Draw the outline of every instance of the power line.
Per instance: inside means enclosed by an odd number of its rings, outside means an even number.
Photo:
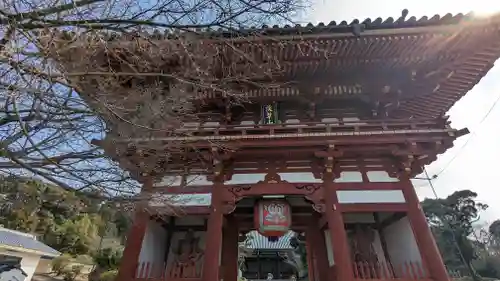
[[[459,149],[455,155],[445,164],[444,168],[437,173],[430,177],[425,167],[422,167],[425,177],[423,178],[414,178],[421,180],[426,180],[435,198],[436,199],[440,199],[435,189],[434,185],[432,181],[437,179],[456,159],[464,149],[477,134],[481,126],[484,122],[489,116],[500,100],[500,95],[497,98],[478,124],[476,129]],[[464,266],[472,271],[470,273],[472,277],[477,276],[474,267],[470,264],[468,265],[464,255],[459,246],[456,236],[451,227],[451,224],[447,221],[442,221],[444,227],[449,229],[452,236],[453,243],[459,253],[460,259]],[[425,185],[414,186],[417,187],[424,187]]]
[[[478,124],[476,129],[459,149],[455,155],[451,158],[439,172],[435,174],[430,178],[424,168],[425,174],[426,172],[426,177],[420,178],[415,177],[414,179],[419,180],[424,180],[430,182],[432,181],[430,180],[436,180],[456,159],[472,139],[476,136],[478,131],[480,127],[488,117],[496,106],[500,100],[500,96],[499,95],[487,112],[483,117]],[[428,185],[429,184],[422,184],[420,185],[416,185],[413,187],[417,188],[424,187]]]
[[[451,231],[450,232],[452,237],[453,243],[459,254],[461,262],[467,268],[468,268],[472,278],[475,279],[476,273],[474,268],[472,264],[469,264],[466,260],[464,255],[460,247],[456,236],[451,226],[451,223],[446,220],[447,219],[441,218],[440,218],[442,223],[443,223],[444,228],[446,228]],[[425,175],[428,181],[428,183],[435,197],[435,199],[440,199],[434,187],[434,185],[425,167],[422,167]],[[500,101],[500,96],[499,99]]]
[[[430,178],[428,173],[425,167],[423,167],[423,170],[426,177],[427,182],[428,180],[428,185],[429,185],[436,199],[439,199],[439,196],[438,196],[436,191],[432,182],[432,179]]]
[[[474,131],[466,141],[459,149],[455,155],[445,164],[444,168],[433,176],[433,179],[436,178],[444,172],[454,161],[460,154],[469,143],[471,139],[473,139],[475,135],[476,137],[478,130],[479,132],[480,127],[483,123],[488,117],[496,106],[500,100],[500,96],[499,95],[487,112],[480,121],[477,126],[477,127]]]

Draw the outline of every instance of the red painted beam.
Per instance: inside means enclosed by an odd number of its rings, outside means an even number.
[[[251,147],[268,147],[311,146],[326,145],[334,141],[336,145],[351,145],[383,144],[385,143],[392,144],[397,143],[420,142],[426,142],[433,143],[447,139],[456,139],[456,137],[451,137],[442,133],[433,134],[423,133],[416,135],[409,135],[405,134],[397,135],[384,135],[365,137],[367,136],[346,136],[324,137],[295,138],[279,139],[243,139],[235,141],[226,141],[226,145],[237,144],[238,148]],[[213,143],[209,141],[194,141],[190,143],[190,147],[197,148],[210,148]],[[156,142],[165,143],[160,139],[156,140],[152,140],[144,141],[144,144]]]
[[[363,182],[357,183],[335,183],[335,190],[400,190],[401,188],[399,182]],[[154,187],[154,191],[156,192],[168,194],[204,194],[212,192],[212,185],[201,185],[199,186],[188,186],[184,187],[180,186],[160,186]],[[284,188],[288,188],[291,186],[284,186],[280,184],[269,184],[267,193],[271,194],[282,194],[280,193]],[[308,185],[321,188],[322,183],[316,183],[299,182],[290,184],[298,186],[304,185]],[[256,185],[259,183],[252,183],[248,184],[239,184],[225,185],[226,189],[248,186],[249,185]],[[284,191],[283,195],[289,193],[288,189]]]
[[[406,203],[352,203],[350,204],[340,204],[340,210],[345,213],[356,212],[405,212],[409,209]],[[160,213],[163,215],[181,216],[186,215],[208,215],[210,210],[209,206],[178,206],[172,211],[166,211],[159,208],[149,208],[150,211]]]

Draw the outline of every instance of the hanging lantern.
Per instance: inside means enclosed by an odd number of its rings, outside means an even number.
[[[278,237],[283,235],[287,233],[291,225],[291,211],[290,206],[287,201],[283,200],[272,200],[262,200],[258,202],[255,206],[255,226],[258,232],[262,235],[268,237]]]

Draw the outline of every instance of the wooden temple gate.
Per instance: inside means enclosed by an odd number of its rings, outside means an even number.
[[[143,262],[130,267],[134,270],[135,280],[200,280],[204,273],[217,274],[217,279],[237,280],[238,242],[241,233],[254,229],[253,223],[240,218],[235,203],[242,199],[265,195],[300,195],[308,200],[315,212],[293,218],[292,230],[305,233],[308,257],[309,280],[342,280],[346,278],[350,280],[365,279],[382,280],[393,279],[404,280],[431,279],[430,276],[447,275],[445,267],[427,266],[431,264],[442,264],[441,258],[422,212],[414,189],[408,179],[396,182],[374,183],[334,183],[332,178],[331,183],[291,183],[281,180],[277,174],[267,175],[265,181],[251,185],[237,185],[227,186],[221,185],[219,189],[213,190],[213,186],[187,188],[184,192],[191,193],[193,189],[202,192],[212,189],[212,204],[214,193],[218,191],[219,204],[212,207],[192,207],[191,212],[201,215],[205,214],[209,215],[207,238],[208,243],[203,251],[195,244],[190,244],[188,248],[191,254],[172,264]],[[365,213],[367,212],[394,212],[401,217],[406,215],[410,221],[415,240],[422,250],[422,259],[393,262],[367,258],[356,259],[353,250],[364,256],[370,256],[369,249],[354,249],[349,247],[342,215],[344,213]],[[344,204],[338,203],[337,191],[366,191],[369,190],[401,191],[406,201],[399,203],[364,203]],[[329,230],[333,254],[335,261],[333,266],[328,265],[327,248],[325,242],[325,229]],[[358,244],[373,243],[360,232]],[[218,221],[213,218],[214,209],[222,210]],[[219,246],[221,250],[221,264],[217,258]],[[209,228],[212,221],[219,223],[217,227]],[[327,202],[332,202],[330,211],[326,209]],[[180,190],[174,187],[167,187],[168,191]]]
[[[238,217],[239,203],[245,199],[279,195],[284,197],[301,196],[311,205],[306,217],[293,218],[292,229],[305,232],[309,251],[309,274],[316,280],[393,279],[411,280],[418,279],[446,280],[448,276],[422,211],[419,206],[419,200],[410,181],[410,176],[421,172],[423,161],[434,161],[436,152],[445,151],[451,144],[450,140],[467,132],[448,128],[438,129],[446,120],[416,120],[409,122],[390,120],[375,122],[358,121],[337,125],[326,123],[322,126],[290,127],[279,125],[260,126],[257,130],[277,133],[281,130],[287,130],[297,136],[311,137],[315,134],[308,129],[316,131],[321,130],[332,136],[340,134],[345,137],[336,141],[339,145],[330,144],[324,149],[311,152],[310,148],[277,149],[273,151],[237,149],[230,151],[213,148],[204,157],[213,161],[213,174],[205,176],[210,185],[198,185],[163,186],[153,177],[145,177],[142,194],[150,196],[180,194],[210,194],[210,206],[182,206],[184,215],[207,218],[205,232],[205,246],[201,247],[193,236],[177,242],[176,260],[168,264],[145,262],[138,263],[148,222],[158,213],[162,213],[161,206],[148,204],[140,211],[129,236],[119,276],[120,280],[181,280],[200,279],[203,275],[203,280],[236,280],[238,234],[254,228],[254,224]],[[402,261],[397,263],[372,259],[361,234],[358,244],[360,251],[353,252],[347,237],[343,215],[349,213],[388,212],[406,214],[421,255],[421,260]],[[247,184],[227,184],[245,169],[245,164],[226,165],[229,159],[252,159],[251,154],[265,154],[269,156],[265,164],[253,164],[262,167],[256,170],[252,167],[247,168],[246,175],[258,172],[265,175],[261,181]],[[339,202],[339,193],[368,192],[399,192],[401,200],[394,202]],[[296,182],[282,179],[282,174],[290,174],[290,163],[273,160],[275,156],[290,153],[297,157],[313,156],[306,162],[307,168],[294,168],[293,173],[306,172],[312,176],[311,182]],[[221,127],[217,130],[219,135],[231,130],[231,137],[246,136],[252,129],[236,127],[232,128]],[[337,181],[343,173],[355,171],[360,173],[361,183],[342,183]],[[395,182],[370,182],[368,174],[375,171],[385,172]],[[345,144],[357,143],[365,135],[370,136],[370,140],[377,145],[364,148],[360,145],[351,150]],[[388,153],[389,157],[365,159],[348,157],[352,154]],[[330,245],[335,264],[331,266],[325,258],[326,243]],[[383,142],[402,142],[402,146],[385,146]],[[430,140],[417,137],[431,132],[434,137]],[[408,135],[412,134],[414,142],[408,142]],[[324,142],[310,137],[309,142]],[[419,161],[415,155],[427,155]],[[220,264],[218,257],[222,251]],[[241,133],[234,134],[235,129]],[[271,143],[268,139],[263,143]]]
[[[328,25],[240,30],[233,39],[233,31],[209,32],[205,36],[187,36],[190,44],[178,43],[186,37],[158,32],[139,36],[103,35],[103,39],[113,43],[97,45],[90,61],[109,65],[123,84],[113,97],[100,100],[103,89],[92,84],[92,77],[78,80],[80,96],[102,116],[108,128],[105,139],[93,141],[142,185],[141,195],[149,199],[137,204],[136,217],[127,239],[117,281],[237,281],[238,243],[240,234],[255,228],[251,215],[253,210],[252,199],[279,195],[290,201],[298,196],[306,204],[292,205],[292,230],[306,234],[309,281],[400,280],[450,280],[410,180],[449,148],[457,138],[468,133],[467,129],[452,129],[445,113],[486,74],[500,56],[500,16],[478,19],[462,15],[416,19],[403,14],[399,19],[354,21],[350,24],[333,22]],[[388,219],[377,221],[376,214],[398,214],[406,228],[401,227],[391,239],[412,237],[419,259],[409,259],[396,247],[388,257],[374,255],[372,248],[375,236],[363,226],[349,226],[348,215],[370,213],[380,229]],[[53,59],[70,70],[74,68],[79,40],[86,40],[86,35],[61,32],[49,37],[55,53]],[[168,61],[152,62],[148,75],[127,76],[122,72],[158,50],[177,50],[179,45],[189,45],[208,60],[192,64],[189,54],[164,54]],[[186,203],[179,213],[168,211],[157,197],[173,194],[209,194],[209,202],[201,207]],[[162,112],[173,90],[185,91],[190,110],[188,116],[174,116],[181,120],[170,123]],[[183,77],[188,73],[202,73],[211,81],[232,81],[223,85],[193,86],[195,79],[166,79],[166,76]],[[260,181],[244,184],[231,182],[233,177],[257,173],[264,175]],[[394,180],[390,182],[373,182],[368,179],[370,171],[384,171]],[[361,180],[356,183],[341,182],[342,174],[350,171],[361,173]],[[306,183],[302,178],[287,179],[284,174],[310,173],[312,179]],[[191,185],[189,178],[203,175],[209,183]],[[182,178],[173,184],[159,184],[166,177]],[[153,89],[145,95],[133,87]],[[234,102],[233,94],[241,94],[241,101]],[[144,56],[133,56],[134,52],[146,52]],[[126,56],[112,56],[113,50]],[[121,116],[109,108],[123,111]],[[116,101],[111,108],[107,101]]]

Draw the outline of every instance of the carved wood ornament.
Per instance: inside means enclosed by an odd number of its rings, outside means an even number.
[[[263,182],[266,183],[270,184],[274,184],[278,183],[283,182],[280,175],[274,171],[271,172],[267,174],[266,175]],[[262,183],[262,180],[261,182],[258,183]]]

